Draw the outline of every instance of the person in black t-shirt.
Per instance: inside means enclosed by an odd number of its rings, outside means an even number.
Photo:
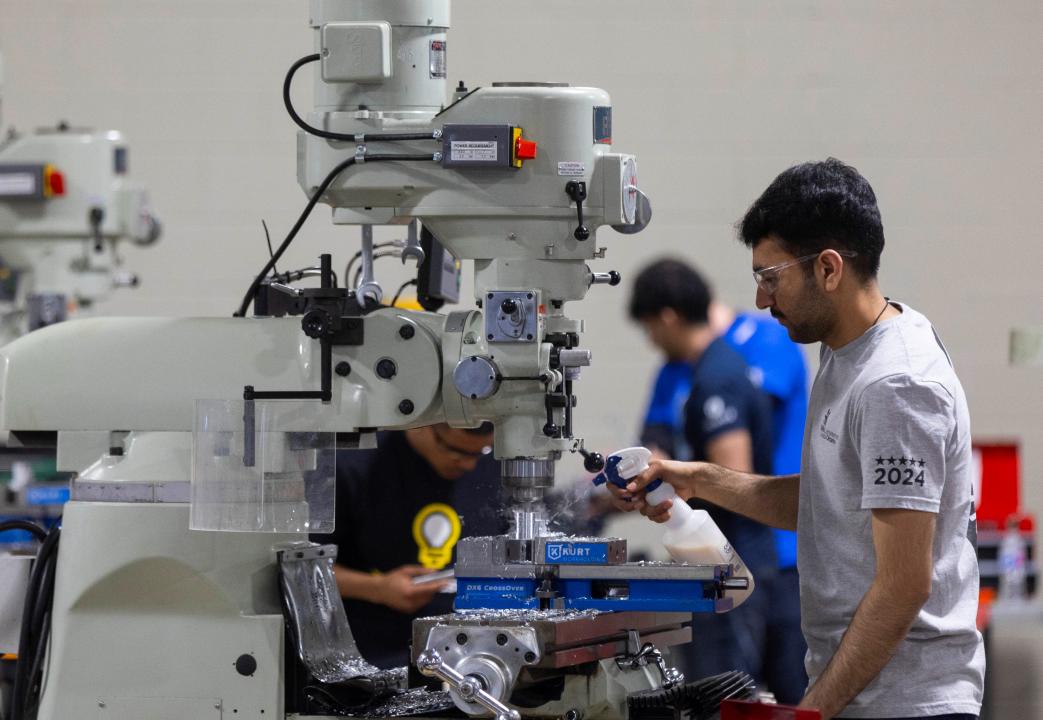
[[[508,525],[502,514],[499,464],[491,454],[492,426],[488,424],[474,430],[457,429],[441,424],[398,432],[379,433],[375,450],[339,450],[337,457],[336,528],[333,534],[312,536],[313,541],[335,543],[338,547],[335,575],[353,633],[362,656],[376,666],[386,668],[407,665],[412,619],[451,611],[452,594],[442,593],[447,581],[415,584],[413,578],[452,566],[458,538],[505,533]]]

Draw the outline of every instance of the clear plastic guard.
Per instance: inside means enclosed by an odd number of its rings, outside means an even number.
[[[336,433],[314,431],[317,401],[311,400],[196,400],[193,435],[190,528],[195,530],[284,533],[331,533],[335,528]]]

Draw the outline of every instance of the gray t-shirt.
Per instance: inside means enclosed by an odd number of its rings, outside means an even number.
[[[903,314],[874,326],[857,339],[834,352],[823,346],[820,367],[812,390],[805,433],[800,486],[798,532],[802,627],[809,648],[805,665],[813,684],[834,654],[876,572],[871,522],[873,508],[904,508],[936,514],[931,594],[893,658],[839,716],[846,718],[920,717],[953,713],[980,713],[985,659],[982,639],[976,628],[979,579],[975,547],[971,534],[973,517],[971,439],[965,395],[946,352],[927,318],[907,306],[892,302]]]

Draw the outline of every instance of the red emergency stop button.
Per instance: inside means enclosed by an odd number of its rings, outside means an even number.
[[[64,175],[52,165],[46,165],[43,172],[44,188],[44,193],[46,197],[62,196],[65,192]]]
[[[515,158],[519,160],[530,160],[536,158],[537,150],[537,146],[536,142],[519,137],[515,140]]]

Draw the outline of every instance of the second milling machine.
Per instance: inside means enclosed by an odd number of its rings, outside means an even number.
[[[150,207],[147,190],[128,177],[129,151],[123,134],[115,130],[99,131],[69,126],[65,121],[27,133],[4,127],[0,114],[0,346],[25,333],[68,318],[107,298],[114,288],[137,286],[138,276],[122,270],[119,243],[129,241],[138,246],[152,245],[160,236],[160,225]]]
[[[55,555],[51,625],[30,628],[30,656],[50,640],[43,667],[30,667],[18,700],[44,718],[187,718],[438,715],[624,718],[635,715],[635,697],[666,707],[665,690],[685,690],[680,677],[665,666],[657,648],[690,640],[689,612],[729,610],[747,582],[728,565],[630,564],[622,539],[564,537],[547,531],[543,496],[564,453],[580,453],[591,473],[605,466],[573,433],[574,384],[591,354],[580,347],[581,322],[566,315],[566,304],[583,299],[592,284],[618,284],[618,274],[592,272],[587,262],[601,256],[594,233],[605,224],[627,234],[642,229],[651,215],[631,156],[611,152],[611,104],[604,90],[549,83],[502,83],[457,93],[446,107],[447,0],[313,0],[310,7],[317,52],[294,63],[283,85],[287,109],[298,125],[298,175],[309,200],[305,212],[253,282],[235,318],[100,318],[61,324],[32,334],[0,351],[0,428],[23,440],[55,439],[60,468],[78,472]],[[411,669],[377,670],[357,654],[331,574],[335,548],[307,543],[307,533],[332,530],[335,448],[372,444],[375,430],[444,423],[467,428],[491,420],[513,523],[509,536],[466,539],[457,545],[458,613],[415,621]],[[388,308],[373,273],[373,225],[402,225],[408,238],[402,255],[417,258],[439,243],[457,258],[473,260],[476,309],[443,314]],[[327,254],[315,268],[276,274],[276,263],[318,201],[332,206],[334,224],[362,226],[362,274],[355,288],[339,282]],[[315,72],[315,110],[301,118],[289,99],[293,77],[304,66]],[[319,276],[319,288],[292,284],[306,276]]]

